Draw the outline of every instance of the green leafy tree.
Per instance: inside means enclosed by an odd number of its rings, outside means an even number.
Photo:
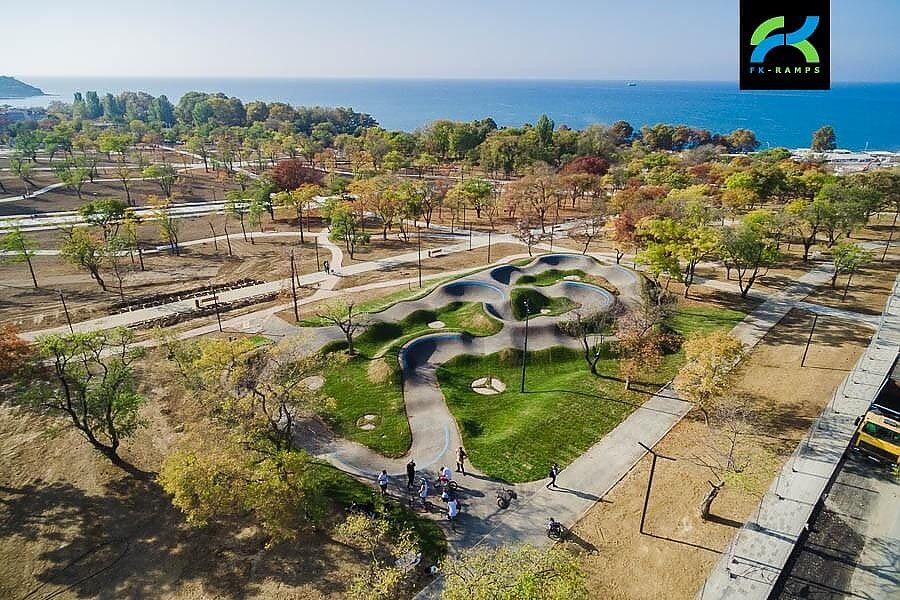
[[[812,151],[817,152],[823,152],[833,150],[837,147],[836,136],[833,127],[826,125],[814,132],[811,144]]]
[[[66,187],[75,192],[80,201],[82,198],[82,189],[85,183],[90,179],[91,173],[91,169],[86,166],[78,166],[68,163],[64,165],[59,165],[53,169],[60,182]]]
[[[121,463],[118,452],[122,440],[130,436],[144,424],[138,413],[145,400],[138,392],[133,363],[143,354],[143,349],[132,345],[134,333],[124,328],[105,331],[79,332],[62,335],[51,335],[38,338],[35,369],[43,372],[42,376],[31,379],[26,390],[17,396],[23,404],[33,409],[62,416],[85,437],[91,445],[116,463]]]
[[[846,241],[835,243],[835,245],[831,250],[833,265],[833,274],[831,280],[831,287],[835,288],[838,277],[844,274],[849,274],[847,285],[848,289],[853,275],[860,267],[872,259],[871,254],[858,244]]]
[[[444,588],[441,596],[442,600],[585,600],[588,596],[584,575],[581,570],[578,557],[559,546],[541,549],[526,545],[521,547],[505,546],[462,550],[457,556],[445,559],[440,568],[444,576]]]
[[[774,216],[767,211],[756,211],[747,215],[738,225],[724,228],[721,234],[721,253],[727,268],[736,271],[742,298],[746,298],[749,291],[760,275],[764,275],[772,265],[780,259],[776,232],[777,224]]]
[[[330,230],[330,236],[343,241],[351,259],[353,258],[356,250],[359,246],[369,243],[369,235],[363,231],[360,219],[349,203],[337,200],[328,211],[331,225]]]
[[[170,165],[155,164],[147,166],[143,170],[141,175],[145,178],[155,180],[166,198],[171,198],[172,190],[177,179],[177,171]]]
[[[476,211],[476,217],[480,219],[487,203],[494,199],[494,189],[492,184],[486,180],[475,177],[467,179],[455,185],[448,193],[448,197],[453,198],[457,198]]]
[[[153,218],[158,225],[160,235],[169,245],[171,253],[180,257],[179,234],[180,228],[179,221],[172,212],[171,202],[167,200],[150,197],[147,203],[154,207],[153,214]]]
[[[1,258],[3,262],[14,263],[26,263],[33,282],[34,289],[39,289],[31,259],[36,253],[37,246],[32,240],[26,237],[20,228],[16,227],[12,227],[0,240],[0,248],[5,253]]]
[[[638,237],[646,249],[639,255],[638,260],[649,265],[651,272],[657,275],[664,272],[672,278],[682,282],[685,287],[683,296],[688,297],[690,287],[693,283],[697,265],[703,260],[711,256],[718,248],[718,233],[711,227],[695,222],[681,222],[670,218],[645,220],[640,223],[638,229]]]
[[[106,285],[100,274],[100,269],[105,262],[106,254],[106,245],[103,239],[91,234],[88,230],[81,228],[75,228],[65,233],[60,249],[60,256],[69,263],[86,270],[102,289],[106,291]]]
[[[34,164],[28,162],[19,154],[13,154],[9,160],[10,170],[22,181],[24,188],[24,196],[27,196],[30,192],[30,186],[35,186],[31,178],[34,171]]]
[[[115,235],[121,222],[124,218],[129,209],[127,204],[123,201],[117,198],[98,198],[83,205],[78,208],[78,214],[89,224],[101,228],[104,239],[108,239],[111,235]]]

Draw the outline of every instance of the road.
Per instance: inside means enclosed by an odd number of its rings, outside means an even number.
[[[885,600],[900,598],[900,498],[900,484],[888,469],[852,452],[841,464],[834,481],[816,512],[807,537],[794,553],[771,597],[778,600],[798,600],[803,599],[836,600],[850,598]]]

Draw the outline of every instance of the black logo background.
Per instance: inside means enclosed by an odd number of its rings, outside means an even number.
[[[830,0],[741,0],[740,17],[740,89],[745,90],[830,90]],[[801,27],[807,16],[819,16],[820,21],[815,33],[808,38],[819,54],[820,63],[808,65],[798,49],[787,46],[781,46],[769,51],[763,66],[766,70],[764,74],[751,73],[751,68],[760,66],[749,62],[754,47],[749,43],[755,29],[767,19],[781,15],[785,17],[785,32],[795,31]],[[796,67],[812,67],[810,74],[776,74],[774,68]],[[814,70],[817,65],[821,69],[817,75]]]

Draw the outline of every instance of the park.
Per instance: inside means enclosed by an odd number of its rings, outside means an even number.
[[[683,126],[558,128],[547,116],[521,129],[441,120],[413,133],[385,131],[365,113],[254,102],[192,91],[173,106],[166,98],[132,93],[102,98],[89,92],[32,125],[5,125],[0,153],[0,317],[3,321],[0,449],[4,456],[1,590],[11,594],[139,597],[492,598],[502,586],[544,586],[547,598],[723,597],[746,579],[734,564],[773,499],[786,497],[796,453],[809,446],[825,417],[861,411],[846,389],[879,375],[860,375],[859,365],[891,353],[883,339],[899,261],[893,245],[900,202],[896,169],[837,175],[825,159],[799,160],[784,149],[760,150],[751,131],[716,134]],[[834,131],[824,126],[813,138],[823,151],[834,146]],[[562,539],[549,540],[546,525],[551,516],[565,527]],[[447,518],[451,494],[460,512]]]

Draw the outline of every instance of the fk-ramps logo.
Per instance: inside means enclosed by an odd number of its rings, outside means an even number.
[[[791,2],[768,0],[742,0],[740,20],[740,87],[744,90],[830,90],[830,0],[795,0]]]

